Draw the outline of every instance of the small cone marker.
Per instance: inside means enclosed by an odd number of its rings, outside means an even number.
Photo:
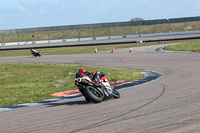
[[[95,53],[97,53],[97,48],[95,48]]]
[[[114,53],[114,49],[112,45],[112,53]]]
[[[132,52],[132,49],[131,46],[129,52]]]

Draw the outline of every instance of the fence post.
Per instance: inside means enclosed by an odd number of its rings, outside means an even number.
[[[171,26],[168,18],[167,20],[169,27],[168,33],[169,32],[171,32]]]
[[[4,43],[4,37],[3,36],[5,35],[2,35],[2,43]]]
[[[96,37],[95,33],[95,29],[93,29],[93,37]]]
[[[110,29],[109,31],[110,27],[107,27],[108,31],[108,34],[110,40]]]
[[[19,34],[17,32],[18,42],[18,46],[19,44]]]
[[[78,32],[78,38],[80,42],[80,34],[79,30],[77,30]]]

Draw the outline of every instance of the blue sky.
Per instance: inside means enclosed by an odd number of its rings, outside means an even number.
[[[130,21],[131,18],[139,17],[146,20],[157,19],[173,18],[180,17],[185,17],[200,16],[200,0],[0,0],[0,30],[9,29],[18,29],[25,28],[42,27],[55,26],[66,25],[87,24],[98,23],[113,22]]]

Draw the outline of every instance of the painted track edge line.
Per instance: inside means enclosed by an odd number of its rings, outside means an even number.
[[[156,48],[155,51],[165,53],[186,53],[188,52],[182,51],[171,51],[163,50],[164,47],[158,47],[160,48]]]
[[[5,111],[7,111],[17,109],[28,107],[40,105],[44,104],[48,104],[51,103],[64,101],[72,99],[76,99],[82,97],[82,94],[76,94],[74,95],[63,97],[52,99],[41,101],[30,103],[28,103],[16,105],[6,107],[2,107],[0,108],[0,112]],[[133,82],[125,84],[119,85],[114,88],[118,89],[122,89],[135,86],[136,85],[145,84],[143,83],[149,82],[156,79],[160,77],[160,74],[159,74],[155,72],[147,71],[149,72],[142,72],[142,74],[146,75],[143,78]]]

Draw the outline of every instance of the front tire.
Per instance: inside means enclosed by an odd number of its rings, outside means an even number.
[[[103,101],[103,96],[101,92],[97,89],[91,86],[87,86],[84,90],[85,95],[91,100],[96,103],[99,103]]]
[[[116,99],[120,98],[120,93],[115,89],[113,93],[114,98]]]

